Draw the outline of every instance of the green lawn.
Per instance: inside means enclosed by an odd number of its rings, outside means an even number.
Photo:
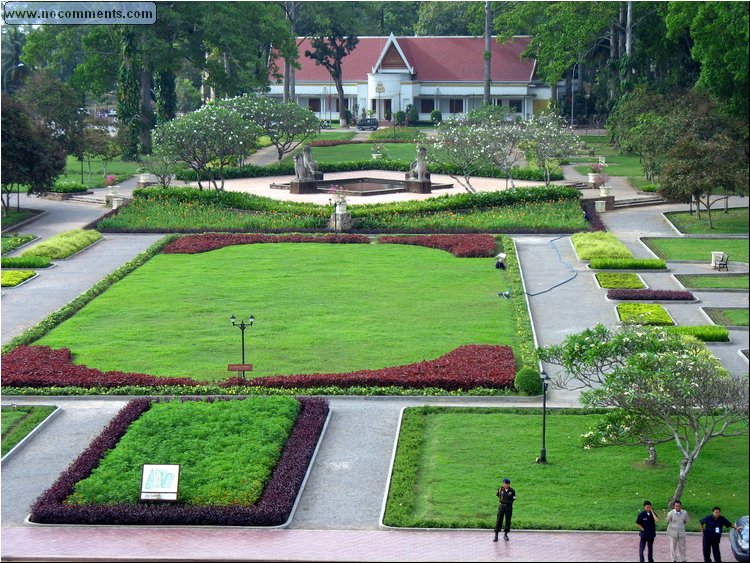
[[[731,261],[748,262],[750,253],[747,239],[735,239],[715,238],[707,239],[685,238],[657,238],[645,237],[641,240],[660,257],[666,260],[703,261],[711,263],[711,252],[720,251],[729,255],[729,266],[731,272]]]
[[[750,229],[750,224],[748,212],[748,208],[732,208],[725,214],[723,210],[717,209],[713,210],[712,215],[712,219],[713,229],[709,228],[708,223],[708,214],[702,211],[700,221],[695,213],[691,214],[687,212],[676,212],[664,213],[667,218],[681,233],[688,234],[747,234]]]
[[[15,406],[3,406],[1,410],[1,424],[2,430],[1,455],[5,455],[9,451],[25,437],[45,419],[51,413],[55,410],[55,407],[49,406],[39,406],[17,405]]]
[[[34,212],[27,210],[21,209],[20,211],[16,211],[12,206],[7,212],[7,214],[3,211],[1,222],[3,229],[11,227],[34,216]]]
[[[496,294],[508,285],[507,272],[496,270],[489,259],[457,258],[444,251],[401,245],[332,245],[312,244],[265,244],[236,246],[196,255],[157,255],[34,344],[71,348],[76,362],[101,369],[218,380],[228,377],[226,364],[241,361],[241,333],[230,325],[229,316],[255,315],[255,325],[246,331],[247,361],[255,365],[254,376],[374,369],[436,358],[463,344],[507,344],[516,348],[520,338],[512,308]]]
[[[125,162],[120,159],[116,159],[107,163],[107,175],[112,175],[117,176],[119,181],[129,178],[134,175],[142,164],[138,162]],[[69,155],[64,173],[57,179],[60,181],[81,182],[81,163],[75,157]],[[104,168],[101,159],[92,159],[91,167],[92,175],[91,187],[98,188],[104,187]],[[83,183],[89,186],[88,171],[88,161],[83,161]]]
[[[611,156],[606,156],[606,166],[603,173],[608,176],[643,177],[643,172],[640,161],[638,156],[629,154],[625,155],[615,154]],[[586,174],[590,172],[589,165],[577,166],[575,168],[580,174]]]
[[[724,326],[749,326],[749,312],[747,308],[704,308],[704,310],[716,324]]]
[[[385,519],[387,525],[492,528],[498,507],[495,491],[505,476],[517,492],[512,527],[531,529],[631,530],[644,499],[651,499],[661,519],[657,529],[665,530],[666,503],[677,486],[680,454],[674,444],[657,445],[657,466],[648,468],[643,462],[647,454],[645,447],[618,447],[584,450],[579,446],[579,437],[593,426],[599,415],[577,415],[548,410],[546,442],[548,465],[534,463],[540,452],[542,417],[539,409],[508,412],[501,409],[469,409],[428,407],[407,409],[401,431]],[[740,515],[748,512],[748,436],[730,438],[715,438],[704,447],[690,474],[682,499],[686,509],[693,515],[709,514],[712,506],[718,503],[726,515]],[[698,518],[691,518],[689,531],[698,530]]]
[[[674,275],[682,285],[690,289],[750,289],[749,278],[748,274],[729,274],[724,273],[720,274],[699,274],[695,275],[681,274]]]
[[[337,145],[332,147],[313,147],[313,158],[319,163],[329,163],[365,160],[372,159],[371,155],[375,144],[367,143],[360,143],[356,144]],[[416,156],[416,144],[412,143],[384,143],[382,152],[389,158],[394,160],[410,162],[414,160]],[[373,160],[374,165],[377,162]]]

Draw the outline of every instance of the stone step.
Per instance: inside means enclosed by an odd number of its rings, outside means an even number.
[[[614,203],[614,208],[620,208],[644,206],[659,205],[665,203],[665,202],[661,197],[656,196],[652,197],[639,198],[623,199],[616,199]]]
[[[99,198],[88,196],[73,196],[66,201],[68,201],[93,205],[97,205],[104,206],[106,203],[103,198]]]

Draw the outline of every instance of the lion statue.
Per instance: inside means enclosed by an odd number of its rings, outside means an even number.
[[[426,155],[427,149],[423,145],[418,150],[416,159],[411,163],[408,175],[408,179],[416,179],[420,181],[424,181],[428,179],[427,172]]]
[[[304,166],[307,172],[307,177],[312,178],[316,178],[318,171],[318,166],[316,162],[312,156],[312,150],[310,145],[306,144],[303,149],[303,160]]]
[[[295,175],[297,180],[308,180],[312,178],[308,175],[308,171],[305,165],[303,155],[298,153],[294,157],[294,165]]]

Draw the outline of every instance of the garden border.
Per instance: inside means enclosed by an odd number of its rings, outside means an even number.
[[[49,405],[51,406],[55,406],[55,410],[54,410],[38,424],[20,441],[3,456],[0,460],[0,464],[3,463],[20,450],[29,442],[30,442],[33,436],[52,420],[62,412],[62,408],[55,405]],[[35,405],[32,406],[47,406],[45,405]]]

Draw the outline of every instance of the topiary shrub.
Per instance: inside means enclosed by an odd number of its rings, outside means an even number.
[[[430,119],[432,123],[436,125],[441,123],[442,121],[442,114],[440,110],[436,109],[434,109],[430,114]]]
[[[398,126],[401,126],[405,125],[406,115],[404,111],[399,110],[394,113],[394,120]]]
[[[412,105],[411,106],[408,110],[408,122],[411,124],[416,124],[419,120],[419,113],[416,107],[417,106]]]
[[[539,372],[531,368],[523,368],[516,373],[515,382],[515,388],[523,394],[533,396],[543,394],[543,384]]]

